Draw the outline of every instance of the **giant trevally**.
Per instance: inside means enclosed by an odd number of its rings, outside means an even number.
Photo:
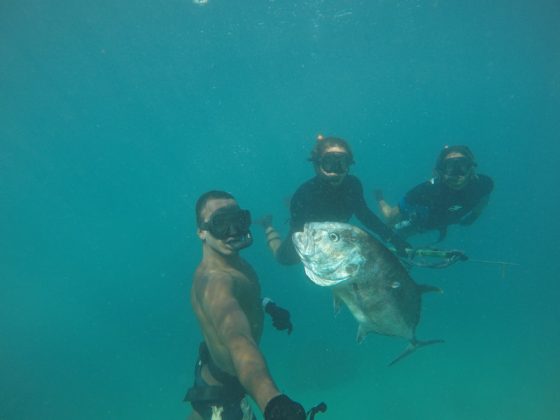
[[[317,285],[331,287],[337,311],[341,302],[345,303],[359,324],[357,341],[361,342],[367,334],[373,332],[384,335],[403,337],[411,342],[406,350],[389,364],[394,364],[421,346],[443,342],[442,340],[421,341],[416,338],[415,331],[420,319],[421,307],[421,297],[424,292],[442,291],[436,287],[416,284],[397,257],[375,238],[358,227],[346,223],[332,222],[313,222],[305,225],[303,232],[294,233],[292,239],[296,249],[304,265],[307,276]]]

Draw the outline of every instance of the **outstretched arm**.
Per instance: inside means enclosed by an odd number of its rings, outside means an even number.
[[[485,195],[473,210],[467,214],[461,219],[460,224],[461,225],[471,225],[481,214],[484,208],[485,208],[489,201],[489,195]]]
[[[270,375],[263,356],[258,347],[251,330],[249,321],[245,313],[240,306],[234,291],[232,278],[225,274],[211,280],[213,284],[207,288],[205,299],[204,311],[214,326],[220,340],[229,351],[239,381],[263,412],[269,400],[281,394]]]

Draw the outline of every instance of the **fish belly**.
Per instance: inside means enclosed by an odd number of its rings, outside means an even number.
[[[414,328],[406,322],[394,299],[389,294],[377,292],[373,290],[366,290],[362,287],[358,293],[352,285],[345,285],[345,287],[337,290],[338,297],[343,301],[359,324],[359,337],[363,338],[366,335],[372,332],[383,335],[402,337],[408,339],[412,339],[414,335]]]

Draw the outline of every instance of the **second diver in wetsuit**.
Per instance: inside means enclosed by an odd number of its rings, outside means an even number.
[[[291,238],[294,232],[302,231],[305,223],[312,222],[348,222],[352,216],[356,216],[364,226],[380,237],[383,241],[390,242],[396,247],[399,254],[404,256],[410,245],[388,227],[368,208],[363,193],[363,188],[360,180],[349,173],[350,166],[355,162],[349,145],[345,140],[333,137],[324,138],[319,136],[309,158],[317,175],[300,186],[291,199],[290,208],[290,232],[283,242],[278,232],[272,225],[271,216],[265,217],[261,223],[264,227],[267,243],[276,260],[283,265],[292,265],[301,261],[294,248]]]
[[[467,146],[461,145],[445,146],[437,157],[433,178],[412,188],[400,201],[397,206],[391,206],[385,200],[381,191],[377,190],[375,194],[379,207],[387,222],[391,224],[397,232],[404,237],[433,230],[439,231],[439,237],[438,242],[444,239],[449,225],[457,224],[465,226],[473,223],[480,215],[487,204],[493,188],[493,182],[490,177],[477,173],[475,169],[477,165],[473,154]]]

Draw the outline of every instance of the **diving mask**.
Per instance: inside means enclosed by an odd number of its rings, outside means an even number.
[[[326,154],[322,156],[319,162],[322,170],[327,173],[343,174],[348,172],[349,166],[353,163],[350,157],[347,153],[332,152]]]
[[[250,238],[251,236],[249,228],[251,224],[251,216],[249,211],[241,209],[236,206],[228,206],[218,209],[213,213],[208,221],[200,224],[199,228],[208,231],[217,239],[223,240],[229,238],[242,238],[240,237]]]
[[[468,174],[471,170],[473,166],[472,160],[466,157],[458,157],[454,158],[449,158],[444,160],[441,165],[442,173],[446,176],[464,176]]]

